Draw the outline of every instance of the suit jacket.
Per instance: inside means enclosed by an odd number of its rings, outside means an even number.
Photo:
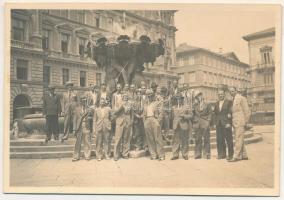
[[[128,102],[127,103],[123,103],[120,107],[115,110],[114,109],[114,114],[116,118],[116,126],[123,126],[124,124],[129,125],[130,125],[132,118],[132,104]]]
[[[90,91],[86,93],[87,102],[87,106],[97,106],[95,107],[99,106],[99,102],[98,93],[94,93]]]
[[[61,106],[60,97],[57,95],[56,94],[51,96],[52,95],[48,94],[44,96],[43,101],[43,114],[46,115],[59,115],[61,112]]]
[[[221,110],[219,106],[219,101],[216,102],[214,108],[215,119],[215,123],[218,127],[218,125],[225,126],[227,124],[232,124],[232,103],[234,103],[230,100],[225,99],[223,103]]]
[[[200,108],[199,103],[193,106],[194,110],[193,111],[193,127],[196,128],[209,128],[212,116],[212,110],[210,105],[205,103],[204,102],[203,109]]]
[[[239,94],[236,94],[236,95],[233,101],[232,112],[232,119],[233,125],[234,127],[238,127],[245,126],[245,124],[249,122],[251,112],[250,111],[248,104],[247,99]]]
[[[102,91],[98,92],[97,96],[98,94],[97,99],[97,103],[96,103],[99,107],[99,103],[101,98],[101,92]],[[111,94],[108,92],[106,92],[106,98],[108,98],[111,103],[112,98],[111,100]]]
[[[94,117],[94,121],[96,126],[95,130],[97,131],[101,131],[104,128],[108,129],[110,132],[111,128],[111,108],[109,107],[104,107],[102,108],[100,107],[96,109]],[[105,115],[102,114],[105,112]]]
[[[74,95],[76,98],[77,102],[79,102],[79,97],[77,93],[78,92],[72,91],[71,92],[69,96],[68,90],[67,92],[63,93],[62,102],[62,106],[64,114],[65,113],[69,110],[70,104],[73,101],[72,98]]]
[[[115,109],[119,108],[122,104],[122,95],[123,97],[122,91],[119,95],[116,91],[114,94],[113,92],[112,99],[112,103],[111,101],[112,105],[112,108]]]
[[[192,117],[193,116],[191,111],[189,110],[184,106],[183,106],[178,109],[179,108],[173,108],[173,118],[174,116],[173,125],[173,130],[181,129],[184,130],[188,130],[191,123],[190,120]]]

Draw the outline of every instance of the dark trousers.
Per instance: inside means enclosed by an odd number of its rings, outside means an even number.
[[[136,120],[133,124],[133,142],[135,149],[140,150],[142,150],[144,146],[145,134],[143,119],[134,119]]]
[[[233,144],[232,129],[230,128],[225,128],[225,127],[221,125],[217,125],[216,128],[217,149],[218,154],[218,158],[226,158],[226,145],[228,149],[228,157],[231,158],[233,157],[234,152],[233,148]]]
[[[179,157],[179,152],[181,151],[182,156],[184,157],[188,156],[189,146],[189,131],[187,130],[178,129],[174,131],[173,142],[172,147],[173,157]]]
[[[47,115],[46,118],[47,135],[47,140],[50,140],[52,136],[53,133],[54,139],[56,139],[56,141],[59,137],[59,126],[58,115]]]
[[[211,154],[210,143],[210,129],[208,126],[207,128],[203,127],[200,127],[195,129],[195,158],[204,156],[205,157],[210,158]]]

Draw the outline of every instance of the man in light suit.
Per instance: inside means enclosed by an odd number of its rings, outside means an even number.
[[[186,160],[188,160],[189,142],[189,129],[191,125],[190,121],[193,115],[189,105],[185,105],[183,101],[183,98],[179,97],[181,98],[176,98],[176,101],[174,102],[173,109],[173,114],[174,118],[173,123],[173,128],[174,132],[172,148],[173,156],[170,160],[175,160],[179,158],[179,153],[181,150],[182,157]],[[182,101],[180,103],[176,102],[178,101]]]
[[[109,150],[109,144],[110,142],[109,137],[111,129],[111,108],[107,106],[107,101],[101,97],[100,102],[100,107],[96,109],[96,111],[94,115],[94,124],[96,131],[97,135],[96,140],[96,156],[98,161],[102,160],[103,153],[104,151],[105,157],[108,161],[110,159]]]
[[[247,99],[237,92],[236,88],[234,87],[230,87],[229,89],[230,93],[233,98],[232,117],[232,121],[234,129],[235,137],[235,142],[233,159],[229,160],[229,162],[234,162],[242,160],[247,160],[248,158],[246,151],[244,140],[245,131],[245,127],[249,120],[250,116],[250,110],[247,101]]]
[[[233,147],[232,126],[232,113],[231,115],[232,107],[232,101],[227,99],[225,99],[225,91],[223,88],[219,88],[218,91],[218,100],[215,104],[214,109],[215,118],[216,130],[217,145],[218,159],[225,159],[226,157],[226,145],[228,148],[228,157],[227,159],[229,160],[233,158]]]
[[[128,101],[128,97],[127,95],[123,95],[122,99],[123,101],[121,105],[113,110],[114,117],[116,118],[115,138],[114,151],[114,159],[116,162],[119,158],[121,153],[124,159],[128,159],[129,157],[130,145],[131,135],[132,115],[132,106],[130,102]]]
[[[76,120],[74,118],[74,110],[71,108],[75,107],[71,105],[75,103],[75,102],[79,102],[79,98],[77,94],[73,89],[73,84],[72,82],[68,82],[66,83],[67,93],[66,91],[63,95],[63,104],[64,122],[64,131],[63,136],[61,139],[62,143],[65,140],[67,140],[70,132],[75,131],[73,130],[72,121]]]

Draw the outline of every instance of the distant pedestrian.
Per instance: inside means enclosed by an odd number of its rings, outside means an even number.
[[[43,115],[45,116],[46,120],[47,133],[45,141],[46,143],[51,140],[51,137],[53,133],[53,135],[55,140],[59,140],[59,116],[61,113],[61,108],[60,97],[56,94],[55,93],[55,87],[53,86],[49,86],[48,89],[48,94],[44,96],[43,101]]]

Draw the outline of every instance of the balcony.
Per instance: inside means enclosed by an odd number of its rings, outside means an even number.
[[[94,61],[89,58],[85,57],[81,57],[80,55],[76,55],[69,53],[64,53],[59,51],[49,50],[50,51],[45,51],[46,56],[49,58],[58,59],[62,59],[68,61],[79,63],[82,63],[90,65],[96,65],[95,61]]]
[[[265,85],[253,86],[252,85],[251,92],[259,92],[263,91],[263,92],[267,91],[271,91],[275,90],[275,88],[273,84],[269,85]]]
[[[11,40],[11,47],[19,48],[24,49],[32,49],[36,48],[35,44],[34,44],[30,42],[21,41],[15,40]]]
[[[273,60],[272,62],[268,63],[256,64],[258,65],[252,66],[252,69],[250,70],[258,70],[256,71],[261,73],[264,72],[269,72],[269,73],[273,71],[274,71],[275,67],[275,64]]]

